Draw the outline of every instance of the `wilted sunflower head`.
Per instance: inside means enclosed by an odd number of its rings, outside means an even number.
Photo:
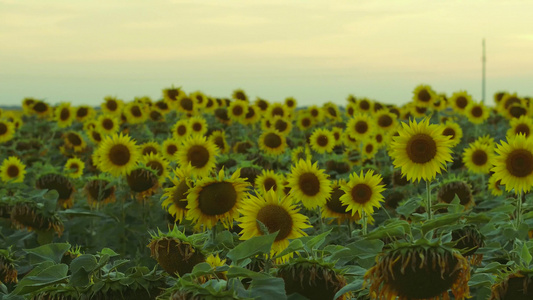
[[[88,178],[84,187],[84,193],[86,194],[89,205],[98,207],[102,204],[105,204],[115,202],[115,193],[116,187],[112,184],[111,179],[101,176],[97,177],[92,177]]]
[[[159,187],[158,177],[156,173],[152,168],[140,166],[133,169],[130,173],[126,175],[127,184],[132,192],[136,193],[137,198],[140,202],[144,200],[155,193]]]
[[[520,300],[532,299],[533,295],[533,270],[529,269],[519,269],[513,273],[509,274],[505,277],[498,280],[491,288],[492,292],[489,300],[519,299]]]
[[[57,203],[57,206],[63,208],[71,208],[73,205],[73,197],[74,199],[75,188],[68,178],[60,174],[49,173],[39,176],[35,184],[37,189],[44,189],[53,190],[57,191],[59,195]]]
[[[468,259],[471,265],[480,265],[483,258],[483,254],[476,254],[477,250],[485,245],[484,241],[484,237],[475,225],[467,225],[463,227],[452,231],[452,242],[456,242],[454,248],[461,251],[462,255]]]

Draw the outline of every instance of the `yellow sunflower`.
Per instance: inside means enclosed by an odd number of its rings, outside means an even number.
[[[29,98],[24,98],[22,101],[22,106],[23,110],[26,115],[31,115],[33,112],[33,105],[39,100],[33,99],[35,98],[27,97]]]
[[[192,114],[196,111],[197,107],[196,101],[187,96],[182,96],[184,97],[180,97],[177,103],[176,107],[178,111],[188,114]]]
[[[68,131],[63,134],[63,138],[66,146],[75,150],[73,151],[79,152],[83,151],[85,149],[87,145],[84,139],[78,132],[74,131]]]
[[[312,159],[312,155],[309,147],[305,146],[305,147],[300,146],[293,149],[292,148],[291,155],[291,159],[294,164],[297,164],[301,159],[304,160],[310,160]]]
[[[511,128],[508,130],[506,134],[507,138],[509,138],[513,136],[518,134],[522,134],[526,136],[526,137],[530,137],[530,135],[533,130],[533,121],[530,117],[526,116],[522,116],[520,117],[511,119],[510,124]]]
[[[178,106],[178,103],[180,99],[186,96],[186,94],[181,88],[177,88],[171,87],[172,88],[163,89],[162,93],[163,95],[163,99],[165,99],[171,106],[176,107]]]
[[[347,220],[355,222],[361,219],[358,213],[352,214],[347,205],[343,204],[339,199],[346,193],[342,190],[341,186],[346,184],[345,180],[338,180],[333,183],[332,187],[332,191],[331,198],[327,200],[327,201],[321,210],[321,217],[324,219],[333,219],[330,221],[337,220],[338,225],[339,224]],[[372,216],[367,216],[370,218],[369,223],[373,223],[373,219]]]
[[[375,113],[373,117],[376,121],[376,124],[379,129],[385,131],[395,128],[397,125],[397,116],[389,111],[388,109],[381,109]]]
[[[242,120],[242,124],[247,125],[255,124],[256,123],[260,120],[261,116],[259,114],[260,109],[255,105],[248,105],[248,110],[243,121]]]
[[[438,98],[437,94],[433,91],[431,87],[428,85],[421,84],[414,89],[413,94],[413,102],[416,106],[427,107],[431,107],[433,104]]]
[[[142,160],[145,166],[153,170],[156,175],[161,183],[164,182],[168,174],[169,162],[169,161],[164,158],[162,154],[148,153],[150,154],[144,155],[142,156]]]
[[[334,126],[335,127],[332,127],[331,131],[334,137],[335,142],[335,146],[341,146],[343,142],[342,138],[343,136],[344,131],[343,128],[338,127]]]
[[[330,196],[332,190],[330,181],[322,169],[319,169],[316,161],[313,165],[310,160],[300,160],[296,165],[291,167],[291,172],[288,177],[288,186],[291,188],[290,195],[296,202],[301,201],[305,208],[312,209],[319,206],[323,206],[326,201]]]
[[[240,101],[234,100],[236,101],[232,101],[228,108],[228,117],[234,122],[243,122],[245,118],[245,116],[248,111],[248,103],[244,101]]]
[[[460,143],[461,139],[463,136],[463,132],[461,126],[457,123],[451,121],[447,121],[442,128],[442,135],[449,136],[450,138],[451,143],[450,147],[453,147]]]
[[[87,135],[92,142],[96,145],[100,144],[103,139],[103,135],[96,129],[88,129],[86,132]]]
[[[161,147],[158,143],[154,141],[149,141],[151,142],[146,142],[140,145],[140,150],[142,156],[151,154],[149,153],[157,154],[161,153]]]
[[[445,164],[452,161],[451,152],[451,142],[448,136],[442,135],[442,127],[434,124],[429,125],[429,119],[425,119],[418,123],[413,119],[409,124],[402,123],[403,127],[399,132],[399,136],[394,136],[390,146],[390,155],[393,160],[393,164],[396,168],[400,167],[402,174],[412,181],[419,181],[423,179],[427,181],[432,179],[445,168]]]
[[[255,106],[257,106],[259,108],[260,112],[265,113],[267,110],[269,105],[270,105],[269,101],[266,100],[261,98],[257,97],[255,101],[254,102]]]
[[[316,122],[322,122],[325,116],[325,115],[324,111],[317,106],[315,105],[309,106],[307,110],[312,119]]]
[[[0,143],[2,143],[6,142],[10,140],[14,137],[15,129],[13,123],[10,122],[4,119],[0,119]]]
[[[297,100],[293,97],[286,97],[284,101],[285,105],[292,111],[293,110],[297,107]]]
[[[254,186],[255,184],[255,190],[263,196],[266,192],[272,189],[273,190],[282,195],[283,191],[284,183],[285,179],[283,175],[276,173],[272,170],[267,170],[263,169],[260,175],[255,178]]]
[[[523,100],[522,98],[518,97],[516,93],[506,93],[502,98],[500,102],[499,103],[498,110],[499,108],[500,112],[504,112],[508,110],[511,106],[516,104],[518,105],[522,105],[524,101]]]
[[[270,119],[275,117],[276,116],[280,116],[286,118],[289,116],[289,110],[286,105],[281,103],[276,102],[269,105],[265,117],[270,118]]]
[[[385,189],[383,185],[380,184],[382,180],[381,175],[374,175],[373,170],[368,170],[364,176],[362,170],[359,176],[356,172],[350,175],[350,179],[346,184],[340,185],[345,194],[339,198],[342,204],[347,206],[347,210],[351,211],[352,215],[357,213],[361,217],[363,210],[370,217],[373,213],[375,207],[380,208],[380,202],[383,202],[383,197],[382,193]]]
[[[93,108],[90,106],[85,105],[81,105],[76,108],[75,111],[76,120],[79,122],[84,122],[90,119],[94,116],[95,112],[94,108]]]
[[[26,173],[25,166],[20,160],[20,159],[14,156],[10,156],[9,158],[5,159],[0,166],[0,178],[5,182],[23,182]]]
[[[340,111],[337,105],[331,102],[325,102],[322,108],[325,113],[325,116],[330,119],[335,120],[341,120],[341,116]]]
[[[258,140],[258,147],[267,154],[272,155],[279,155],[285,152],[287,146],[286,137],[278,132],[277,130],[271,129],[269,130],[265,130],[260,136]]]
[[[366,113],[368,114],[372,112],[373,110],[373,106],[374,102],[369,99],[365,98],[361,98],[356,101],[356,113],[360,113],[364,114]]]
[[[97,120],[97,130],[106,135],[114,134],[115,133],[119,131],[120,127],[120,122],[117,116],[109,114],[105,115],[100,115]]]
[[[239,100],[248,102],[249,101],[248,97],[244,91],[245,90],[239,89],[235,89],[232,94],[232,98],[235,100]]]
[[[289,135],[292,129],[292,120],[291,120],[287,118],[283,118],[279,116],[276,116],[269,120],[270,124],[271,124],[270,128],[277,130],[279,133],[286,136]]]
[[[196,182],[194,187],[190,189],[187,198],[188,204],[186,208],[188,209],[187,216],[195,224],[195,228],[211,229],[219,221],[227,228],[232,228],[234,218],[238,217],[239,213],[238,211],[242,204],[243,200],[246,195],[249,184],[245,179],[240,177],[240,168],[229,178],[225,177],[224,170],[221,170],[216,178],[206,177]]]
[[[178,151],[178,161],[181,166],[185,166],[191,164],[192,168],[191,172],[193,176],[208,176],[216,164],[216,157],[220,152],[214,143],[208,140],[203,136],[194,135],[188,137]]]
[[[126,117],[128,123],[132,124],[136,124],[143,123],[147,118],[147,114],[144,108],[143,104],[142,104],[135,102],[130,102],[125,106],[124,110],[124,114]]]
[[[459,91],[454,93],[453,94],[451,98],[450,98],[448,103],[449,103],[454,110],[459,113],[464,113],[466,109],[466,108],[472,101],[472,99],[470,95],[465,91]]]
[[[207,122],[203,117],[199,116],[192,116],[192,117],[188,119],[189,130],[191,134],[203,135],[208,131],[208,127]]]
[[[104,101],[101,105],[102,112],[106,114],[110,114],[112,115],[119,116],[124,106],[124,102],[123,101],[111,96],[104,97]]]
[[[215,111],[218,107],[218,105],[215,99],[216,98],[211,97],[207,97],[205,106],[203,110],[203,111],[207,113],[211,113]]]
[[[63,128],[70,126],[74,120],[74,110],[71,106],[70,103],[66,102],[68,103],[61,103],[55,110],[55,116],[54,116],[57,123],[58,127]]]
[[[503,190],[501,187],[501,180],[494,176],[491,176],[488,181],[488,190],[490,190],[492,195],[497,196],[499,196],[503,194]]]
[[[312,127],[314,125],[315,119],[312,118],[310,114],[306,113],[301,113],[303,114],[298,115],[296,123],[300,131],[305,131]]]
[[[364,141],[362,150],[363,158],[367,159],[371,159],[374,158],[375,155],[379,149],[378,146],[375,141],[371,139]]]
[[[141,156],[135,141],[129,135],[114,134],[110,136],[106,136],[100,144],[95,152],[97,160],[95,162],[98,168],[103,172],[107,172],[116,177],[129,174],[129,172],[135,168]]]
[[[494,167],[490,170],[494,172],[493,177],[497,180],[501,180],[501,184],[505,186],[506,191],[514,190],[517,195],[521,192],[529,192],[533,184],[533,139],[527,139],[524,135],[520,134],[509,138],[507,142],[501,141],[501,144],[497,146],[496,152],[497,154],[493,161]]]
[[[85,167],[85,163],[80,159],[76,157],[67,160],[64,167],[65,172],[67,176],[75,179],[76,178],[80,178],[83,174],[84,169]]]
[[[209,137],[209,140],[217,146],[221,154],[224,154],[229,152],[230,148],[226,140],[226,136],[224,131],[218,130],[214,131],[213,131]]]
[[[494,156],[494,152],[493,147],[491,147],[478,141],[472,143],[464,150],[463,155],[463,161],[465,165],[471,172],[475,173],[484,174],[488,174],[492,166],[491,163]]]
[[[172,138],[167,138],[169,139],[164,140],[161,146],[163,156],[167,159],[171,161],[177,160],[179,153],[178,151],[181,146],[179,142]]]
[[[472,102],[465,108],[465,112],[468,119],[471,123],[476,124],[480,124],[484,122],[489,116],[489,108],[484,105],[483,103],[478,103]]]
[[[294,204],[289,197],[285,196],[280,199],[278,194],[271,189],[262,196],[257,196],[249,195],[244,205],[239,211],[243,217],[238,218],[239,225],[242,229],[241,234],[241,240],[247,240],[265,234],[264,230],[270,233],[278,232],[271,249],[271,257],[283,251],[289,244],[289,240],[295,239],[306,235],[303,229],[311,227],[307,216],[300,214],[298,206]],[[291,257],[290,255],[281,259],[285,260]],[[267,228],[262,229],[262,225]]]
[[[162,208],[166,210],[169,214],[175,217],[175,222],[181,223],[185,218],[187,214],[187,207],[188,203],[187,198],[187,193],[189,192],[190,188],[194,186],[194,184],[190,177],[191,165],[174,170],[174,177],[170,178],[173,186],[165,189],[165,193],[162,195],[162,199],[166,199],[162,203]]]
[[[188,119],[179,119],[173,126],[171,131],[173,136],[177,139],[180,140],[190,135],[191,131],[189,125]]]
[[[357,107],[358,107],[356,103],[348,103],[345,108],[347,118],[348,117],[353,117],[358,110],[357,111]]]
[[[364,114],[357,114],[349,120],[346,126],[346,132],[352,137],[358,140],[362,140],[370,136],[373,130],[374,123],[368,115]]]
[[[312,149],[319,154],[330,153],[332,152],[335,145],[335,138],[332,132],[324,128],[317,128],[309,138],[309,142]]]
[[[32,112],[36,114],[41,118],[46,118],[51,114],[51,110],[50,106],[46,102],[39,100],[38,100],[31,106],[32,108]]]

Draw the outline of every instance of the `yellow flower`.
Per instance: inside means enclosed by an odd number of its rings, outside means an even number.
[[[489,116],[489,108],[487,108],[484,104],[471,102],[465,109],[465,112],[468,119],[471,123],[476,124],[480,124],[484,122]]]
[[[120,123],[119,118],[113,115],[109,114],[107,115],[100,115],[97,120],[97,127],[96,127],[98,131],[106,135],[109,135],[118,132],[120,128]]]
[[[169,162],[164,158],[162,154],[148,153],[150,154],[144,155],[142,156],[143,164],[144,162],[145,166],[153,170],[157,176],[159,180],[159,182],[164,182],[168,174],[168,172]]]
[[[307,209],[312,209],[318,206],[323,206],[326,201],[330,196],[332,190],[331,183],[323,170],[318,168],[317,163],[312,164],[310,160],[300,160],[296,165],[291,167],[291,172],[288,177],[288,185],[291,189],[290,195],[294,201],[300,201]]]
[[[526,136],[526,137],[530,137],[530,135],[533,130],[533,120],[529,117],[525,115],[522,116],[518,118],[515,118],[511,119],[510,124],[511,128],[508,130],[506,134],[507,138],[511,138],[513,136],[518,134],[522,134]]]
[[[503,141],[497,147],[496,152],[497,154],[493,161],[494,167],[492,168],[494,180],[501,180],[501,184],[505,186],[506,191],[514,190],[516,194],[522,192],[529,192],[533,184],[533,140],[527,138],[521,134],[509,138],[507,143]]]
[[[340,185],[345,194],[339,198],[342,204],[347,206],[347,210],[350,210],[353,215],[357,213],[361,216],[364,210],[368,216],[372,215],[374,211],[374,207],[380,207],[380,202],[383,202],[383,197],[382,193],[384,190],[384,185],[380,185],[382,178],[380,175],[374,175],[373,171],[371,170],[365,173],[364,176],[362,170],[360,174],[354,173],[350,174],[350,179],[346,184]]]
[[[348,121],[346,131],[351,137],[358,140],[362,140],[366,138],[372,134],[374,124],[368,115],[357,114]]]
[[[74,110],[70,105],[70,103],[61,103],[55,110],[55,119],[58,125],[58,127],[63,128],[70,126],[74,120]]]
[[[85,165],[85,163],[78,158],[74,157],[76,158],[72,158],[68,159],[64,167],[65,171],[67,174],[66,175],[72,178],[78,178],[82,176]]]
[[[194,116],[188,119],[189,132],[192,134],[203,135],[208,131],[208,127],[207,122],[203,117],[198,116]]]
[[[135,140],[131,139],[128,135],[114,134],[111,136],[106,136],[95,152],[96,159],[95,163],[101,171],[109,173],[114,176],[126,175],[136,167],[141,155],[135,142]]]
[[[162,204],[162,208],[168,211],[169,214],[175,217],[175,222],[181,223],[185,218],[187,214],[187,207],[188,203],[187,198],[187,194],[193,185],[190,175],[191,168],[190,165],[185,167],[177,169],[173,172],[175,176],[170,179],[173,185],[172,187],[165,188],[165,192],[162,196],[162,199],[165,199]]]
[[[255,190],[262,195],[263,195],[271,189],[275,191],[280,194],[284,193],[283,192],[284,182],[285,179],[283,175],[275,173],[273,170],[266,170],[262,169],[261,174],[256,177],[254,182],[255,186]]]
[[[219,149],[213,143],[202,136],[193,135],[188,137],[178,151],[177,155],[179,164],[186,167],[189,163],[193,167],[191,173],[195,176],[208,176],[211,171],[216,165],[216,157],[219,153]]]
[[[326,129],[322,128],[317,128],[310,137],[309,140],[311,148],[316,152],[320,154],[327,153],[331,153],[335,145],[335,138],[332,132]]]
[[[263,131],[263,132],[259,138],[258,143],[259,148],[267,154],[274,155],[279,155],[285,152],[287,145],[285,136],[281,134],[276,130],[271,129]]]
[[[26,173],[25,166],[18,158],[14,156],[10,156],[9,158],[5,159],[0,166],[0,178],[5,182],[23,182]]]
[[[15,131],[14,124],[4,119],[0,119],[0,143],[3,143],[8,141],[12,139],[14,135]]]
[[[449,104],[456,112],[460,113],[464,113],[466,109],[466,108],[472,101],[472,99],[470,95],[465,91],[457,91],[459,92],[455,92],[449,100]]]
[[[447,121],[443,127],[442,125],[442,135],[449,136],[450,138],[451,143],[450,147],[453,147],[460,143],[463,133],[462,129],[459,124],[451,121]]]
[[[437,94],[435,93],[429,85],[425,85],[421,84],[414,89],[413,94],[413,102],[416,106],[427,107],[431,107],[433,104],[438,98]]]
[[[472,143],[464,150],[463,155],[463,161],[465,165],[471,172],[475,173],[484,174],[488,174],[492,166],[491,163],[494,156],[493,148],[488,145],[482,143],[477,141]]]
[[[230,148],[226,140],[226,136],[224,131],[218,130],[214,131],[213,131],[209,137],[210,141],[217,146],[221,154],[224,154],[229,152]]]
[[[120,116],[120,112],[121,113],[124,106],[124,105],[123,101],[115,98],[115,97],[108,96],[104,98],[104,102],[100,105],[102,110],[105,114],[109,114],[117,116]]]

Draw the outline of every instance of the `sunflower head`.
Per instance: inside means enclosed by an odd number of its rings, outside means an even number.
[[[433,104],[438,98],[437,94],[433,91],[431,87],[428,85],[421,84],[414,89],[413,94],[413,103],[418,106],[425,107],[431,107]]]
[[[468,208],[475,205],[473,198],[471,187],[467,182],[459,179],[452,179],[447,181],[440,185],[437,196],[438,201],[442,203],[446,203],[450,204],[454,200],[456,196],[459,198],[460,204]]]
[[[323,205],[330,196],[331,192],[331,183],[323,170],[318,168],[317,162],[313,163],[309,160],[300,160],[296,165],[292,167],[291,172],[288,178],[288,185],[291,189],[290,195],[292,196],[295,201],[301,201],[305,208],[311,209]]]
[[[484,174],[488,174],[492,165],[491,163],[494,156],[494,150],[489,145],[476,141],[468,146],[463,153],[463,161],[468,170],[474,173]]]
[[[4,250],[0,250],[0,283],[17,283],[18,281],[17,277],[18,273],[16,269],[16,260],[14,255],[12,252],[11,247]]]
[[[135,140],[131,139],[128,135],[114,134],[113,135],[105,137],[95,152],[97,160],[95,162],[100,170],[104,172],[108,172],[114,176],[127,175],[135,167],[141,155],[136,144]]]
[[[533,296],[533,270],[527,269],[520,269],[508,275],[493,285],[491,289],[492,291],[491,295],[490,300],[513,299],[531,299]]]
[[[364,175],[362,170],[359,175],[353,172],[350,176],[350,180],[345,184],[341,184],[341,188],[345,194],[339,198],[343,205],[347,205],[353,216],[357,213],[360,217],[364,210],[368,216],[372,215],[375,207],[380,207],[380,202],[383,202],[383,197],[382,193],[384,190],[384,185],[380,184],[382,180],[381,175],[374,175],[373,171],[369,170]]]
[[[456,242],[454,248],[460,250],[463,256],[468,259],[471,265],[480,265],[483,258],[483,254],[476,254],[477,250],[485,245],[484,241],[484,237],[475,225],[467,225],[463,227],[452,231],[452,242]]]
[[[191,163],[192,169],[192,174],[195,176],[208,176],[213,168],[216,166],[216,160],[215,156],[219,155],[219,151],[215,144],[211,141],[206,139],[206,137],[197,135],[193,135],[188,137],[183,143],[177,154],[180,165],[185,166]]]
[[[100,176],[88,178],[84,187],[84,192],[87,197],[87,200],[90,206],[95,207],[99,207],[100,205],[115,202],[115,193],[116,187],[112,183],[111,179],[105,177],[101,175]]]
[[[36,181],[35,185],[37,189],[41,189],[54,190],[58,192],[59,196],[57,201],[57,206],[61,208],[71,208],[73,205],[73,200],[76,188],[74,186],[67,177],[60,174],[49,173],[40,176]]]
[[[129,173],[126,176],[127,183],[131,191],[136,194],[138,201],[144,200],[148,197],[152,195],[158,190],[159,186],[158,177],[156,173],[152,168],[140,166],[135,168]]]
[[[187,199],[187,195],[189,191],[194,185],[190,174],[191,170],[191,166],[190,165],[174,170],[174,175],[171,179],[173,186],[171,187],[165,188],[165,192],[162,196],[162,199],[166,199],[162,203],[163,209],[167,210],[169,214],[175,218],[174,222],[181,223],[185,218],[187,214],[187,207],[188,203]]]
[[[269,155],[280,155],[286,151],[287,145],[287,141],[286,137],[277,130],[273,129],[266,129],[260,136],[258,142],[259,149],[265,152]]]
[[[510,191],[514,189],[517,194],[522,191],[526,192],[530,191],[533,186],[533,140],[525,137],[525,136],[521,134],[513,137],[509,138],[507,142],[501,141],[501,143],[496,150],[497,155],[495,157],[493,161],[494,167],[490,170],[494,172],[493,177],[497,180],[501,180],[501,184],[505,186],[506,191]]]
[[[56,214],[50,214],[49,212],[45,211],[43,207],[39,207],[36,202],[30,202],[22,201],[14,204],[11,213],[11,220],[15,227],[19,229],[25,228],[29,230],[40,231],[53,231],[61,236],[64,230],[64,226],[60,217]]]
[[[79,178],[83,175],[84,167],[85,169],[85,164],[81,159],[74,157],[76,158],[69,158],[65,164],[64,169],[68,176],[75,179],[75,178]]]
[[[4,160],[0,166],[0,179],[5,182],[23,182],[26,172],[25,168],[27,167],[23,164],[19,158],[14,156],[10,156]]]

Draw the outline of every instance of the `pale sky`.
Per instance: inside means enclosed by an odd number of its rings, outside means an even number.
[[[149,96],[156,100],[161,97],[161,90],[172,85],[181,87],[188,92],[199,90],[216,97],[228,97],[234,89],[243,88],[253,100],[257,96],[273,101],[280,101],[289,96],[295,97],[300,105],[319,104],[329,101],[344,105],[347,94],[370,98],[386,103],[402,104],[410,100],[415,86],[421,83],[430,84],[436,91],[450,93],[465,89],[477,100],[481,99],[481,41],[485,37],[487,48],[487,103],[491,105],[493,92],[504,90],[524,96],[533,94],[533,1],[455,1],[329,0],[118,0],[96,1],[62,0],[0,0],[0,105],[19,104],[24,97],[44,98],[50,103],[69,101],[74,104],[98,105],[106,95],[112,95],[128,101],[137,96]]]

